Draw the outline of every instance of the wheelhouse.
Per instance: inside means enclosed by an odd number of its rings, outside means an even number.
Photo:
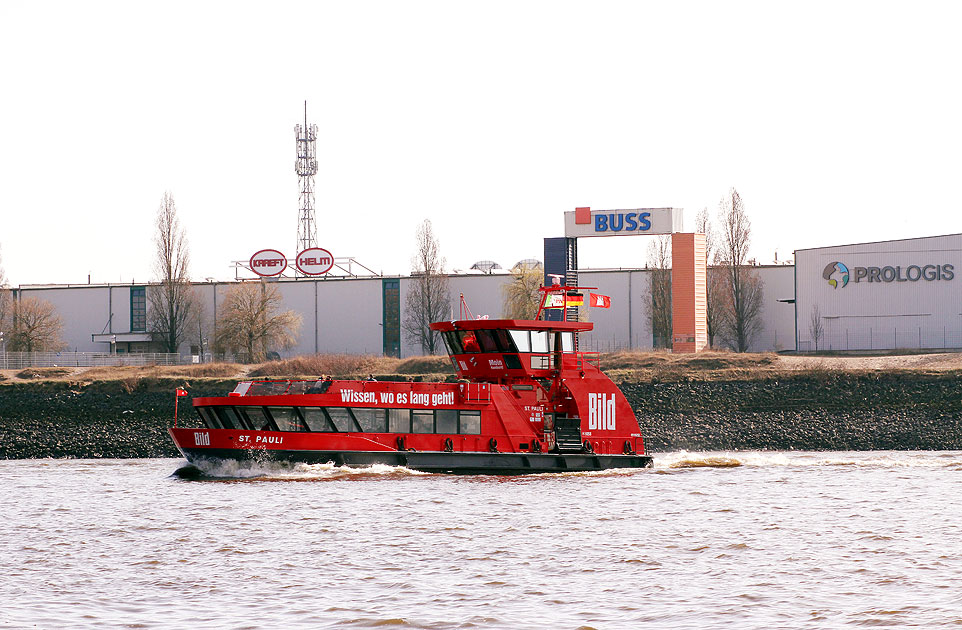
[[[435,323],[430,326],[441,333],[450,357],[459,377],[488,382],[501,382],[527,379],[550,378],[567,369],[577,373],[586,361],[597,366],[598,354],[579,352],[577,348],[577,333],[593,329],[591,323],[575,322],[556,322],[525,320],[490,320],[465,320]]]

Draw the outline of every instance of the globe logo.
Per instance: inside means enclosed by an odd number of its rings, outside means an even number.
[[[844,287],[848,284],[850,276],[849,271],[845,264],[836,261],[828,264],[823,271],[822,276],[835,289],[839,288],[839,278],[841,282],[841,287]]]

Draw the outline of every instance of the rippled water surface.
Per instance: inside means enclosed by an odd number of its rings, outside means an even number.
[[[265,469],[214,471],[234,478],[187,482],[170,476],[183,460],[56,460],[0,461],[3,494],[0,527],[0,627],[195,628],[634,628],[642,626],[674,628],[962,627],[962,453],[677,453],[657,456],[654,470],[516,477],[463,477],[421,474],[394,468],[346,471],[321,465],[284,472]]]

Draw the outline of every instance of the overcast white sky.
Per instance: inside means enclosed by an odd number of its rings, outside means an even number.
[[[193,278],[231,278],[230,264],[268,246],[294,256],[299,207],[293,126],[303,119],[303,101],[319,131],[316,206],[319,245],[385,273],[408,273],[418,223],[430,218],[450,270],[490,258],[506,268],[523,258],[543,258],[543,237],[563,236],[563,213],[579,205],[600,209],[674,206],[685,209],[686,228],[692,229],[696,212],[706,206],[713,214],[730,186],[740,191],[753,227],[753,252],[761,262],[789,258],[793,249],[960,232],[962,149],[962,4],[955,2],[450,2],[74,2],[2,0],[0,9],[0,257],[11,284],[146,281],[152,278],[154,216],[165,190],[171,191],[191,245]],[[581,267],[643,266],[648,237],[579,240]]]

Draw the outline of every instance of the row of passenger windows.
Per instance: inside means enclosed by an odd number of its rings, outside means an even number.
[[[492,353],[496,352],[509,353],[544,353],[553,352],[557,349],[567,352],[574,352],[574,332],[556,332],[495,329],[489,330],[481,329],[473,331],[460,330],[445,332],[443,337],[450,354],[477,353]]]
[[[401,433],[476,434],[481,434],[480,410],[436,410],[330,407],[237,406],[197,407],[197,409],[208,428],[281,431]]]

